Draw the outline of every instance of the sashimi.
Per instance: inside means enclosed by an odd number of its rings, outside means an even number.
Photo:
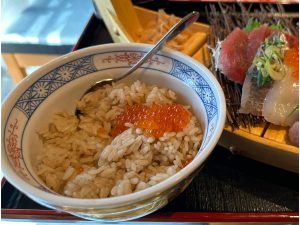
[[[241,105],[239,111],[240,113],[247,114],[251,114],[256,116],[260,116],[262,115],[263,103],[266,95],[271,87],[270,83],[265,85],[262,87],[258,87],[257,85],[258,73],[257,68],[253,64],[249,69],[246,76],[242,89]]]
[[[299,67],[298,50],[298,44],[293,43],[294,48],[288,48],[288,46],[292,46],[285,37],[285,32],[277,31],[265,40],[259,49],[251,67],[249,69],[242,89],[241,106],[239,112],[259,116],[263,116],[267,121],[277,125],[286,126],[290,126],[299,119],[298,112],[294,111],[298,106],[299,96],[298,65]]]
[[[266,120],[276,125],[286,126],[290,126],[299,119],[299,113],[294,109],[298,106],[299,98],[299,85],[298,80],[293,79],[290,75],[286,75],[283,79],[279,81],[275,81],[271,88],[268,92],[266,96],[263,104],[262,115]]]
[[[218,60],[218,67],[222,72],[228,79],[240,84],[243,84],[248,68],[250,67],[258,49],[261,44],[271,33],[271,29],[266,25],[262,25],[254,29],[248,33],[245,32],[239,28],[237,28],[231,32],[221,44],[221,48]]]
[[[222,72],[225,75],[231,80],[240,84],[243,84],[247,70],[249,66],[247,59],[247,48],[248,34],[243,31],[239,28],[237,28],[230,33],[222,43],[219,58],[219,68]]]
[[[291,126],[294,122],[299,120],[299,116],[298,111],[294,110],[298,107],[299,101],[299,56],[298,54],[299,50],[298,45],[294,44],[294,47],[289,49],[285,51],[283,61],[285,65],[286,69],[286,74],[284,78],[279,81],[275,81],[271,88],[267,94],[264,101],[262,114],[266,120],[274,124],[284,126]]]
[[[251,65],[254,58],[257,52],[257,51],[262,43],[271,33],[271,29],[266,25],[263,25],[251,31],[248,35],[247,56],[248,61],[249,65]]]
[[[264,40],[271,34],[271,30],[269,29],[267,25],[263,25],[257,28],[256,28],[249,33],[248,37],[247,54],[249,62],[250,67],[247,72],[245,80],[243,84],[242,90],[241,105],[239,112],[246,114],[251,114],[257,116],[262,116],[263,103],[266,95],[271,87],[270,83],[261,87],[257,85],[259,77],[259,72],[255,65],[251,65],[256,54],[258,55],[261,54],[261,50],[259,48]]]
[[[297,46],[298,44],[299,46],[299,42],[298,37],[295,36],[290,34],[285,33],[285,37],[288,44],[289,49],[290,48],[293,48]]]
[[[298,145],[295,141],[295,133],[299,138],[299,133],[294,129],[298,129],[299,111],[299,45],[298,38],[287,32],[280,23],[270,25],[266,24],[262,25],[257,19],[250,19],[244,29],[236,28],[222,41],[218,41],[216,48],[212,50],[215,61],[215,68],[220,70],[229,80],[242,85],[242,92],[239,113],[247,114],[262,117],[267,121],[273,124],[284,126],[293,126],[290,130],[289,136],[293,145]]]

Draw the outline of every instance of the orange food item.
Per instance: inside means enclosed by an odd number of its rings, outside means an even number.
[[[183,164],[181,168],[183,168],[187,166],[190,162],[192,162],[193,159],[187,159]]]
[[[290,70],[291,74],[292,77],[298,80],[299,78],[299,45],[297,45],[285,51],[284,56],[284,63],[288,68]]]
[[[76,173],[79,174],[84,171],[83,167],[82,167],[79,165],[78,164],[75,168]]]
[[[97,134],[100,136],[101,135],[106,134],[106,130],[102,127],[99,127],[97,130]]]
[[[154,104],[151,106],[141,104],[137,104],[132,106],[126,106],[125,111],[116,117],[116,124],[111,134],[115,136],[127,129],[124,123],[132,123],[136,127],[142,129],[144,134],[147,136],[152,136],[158,138],[162,136],[165,132],[178,132],[182,130],[186,126],[190,119],[190,114],[182,105],[176,104]]]

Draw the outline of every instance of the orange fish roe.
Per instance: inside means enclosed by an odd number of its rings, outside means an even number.
[[[288,67],[291,72],[291,76],[298,80],[299,78],[299,45],[297,45],[285,51],[284,56],[284,64]]]
[[[132,106],[126,106],[124,112],[116,117],[116,124],[111,134],[115,136],[127,129],[124,123],[130,123],[134,125],[134,127],[142,129],[145,136],[152,136],[158,138],[162,136],[165,132],[178,132],[183,130],[183,129],[188,123],[190,119],[190,113],[182,105],[176,104],[154,104],[151,106],[141,104],[137,104]]]

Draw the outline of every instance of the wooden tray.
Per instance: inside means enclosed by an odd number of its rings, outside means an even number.
[[[249,131],[241,129],[237,129],[233,130],[230,126],[226,126],[220,139],[219,144],[224,147],[230,150],[234,154],[239,154],[261,162],[290,171],[298,173],[299,171],[299,149],[294,146],[286,144],[273,139],[278,133],[281,137],[282,132],[275,129],[269,128],[268,132],[276,133],[271,139],[254,134]],[[283,133],[286,133],[285,129]]]

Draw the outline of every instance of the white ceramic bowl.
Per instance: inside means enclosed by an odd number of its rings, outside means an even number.
[[[154,84],[174,90],[179,97],[180,101],[192,106],[193,112],[200,121],[204,130],[204,138],[198,153],[193,161],[173,176],[158,184],[138,192],[122,196],[103,199],[79,199],[67,197],[48,191],[36,174],[34,169],[35,157],[41,147],[41,143],[36,132],[48,124],[52,114],[62,109],[74,114],[76,100],[80,98],[87,88],[95,82],[109,76],[116,77],[129,68],[149,49],[151,45],[137,44],[110,44],[88,48],[68,54],[57,59],[42,67],[22,81],[7,98],[2,106],[2,125],[1,129],[2,143],[2,171],[6,179],[19,190],[38,203],[56,209],[65,211],[84,218],[112,221],[134,219],[150,213],[167,204],[169,200],[173,198],[185,189],[214,148],[218,141],[222,132],[225,120],[225,101],[221,87],[210,71],[193,59],[178,52],[170,50],[162,50],[127,79],[123,82],[130,82],[138,78],[148,84]]]

